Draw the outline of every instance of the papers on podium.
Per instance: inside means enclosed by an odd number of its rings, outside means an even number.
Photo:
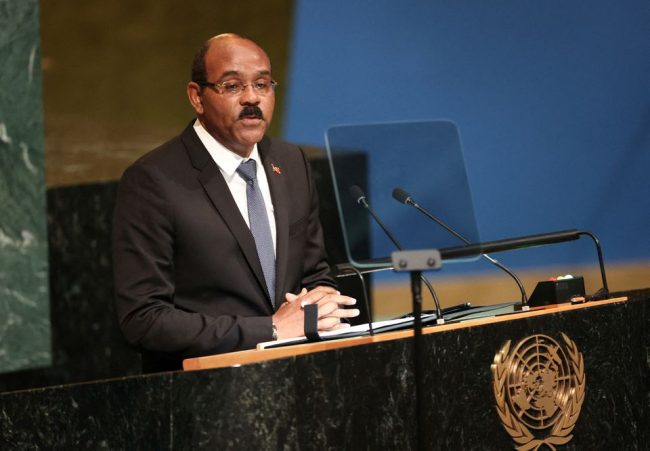
[[[473,307],[468,303],[448,308],[443,310],[444,318],[448,321],[461,321],[483,317],[514,313],[514,306],[519,304],[519,302],[512,302],[503,304],[481,307]],[[331,331],[319,332],[319,335],[322,340],[331,340],[343,338],[349,338],[369,335],[370,328],[368,323],[365,323],[347,328]],[[399,318],[374,322],[372,324],[374,333],[381,333],[412,328],[414,320],[412,315]],[[308,343],[310,341],[304,336],[292,338],[265,342],[257,344],[257,349],[267,349],[298,344]],[[436,313],[422,313],[422,321],[423,325],[435,324]]]

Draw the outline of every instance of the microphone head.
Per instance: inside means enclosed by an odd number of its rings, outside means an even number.
[[[396,187],[392,192],[392,194],[393,198],[401,203],[408,204],[413,201],[412,200],[409,194],[409,193],[398,187]]]
[[[349,187],[349,192],[351,196],[355,203],[362,204],[365,200],[366,197],[363,191],[360,187],[356,185],[353,185]]]

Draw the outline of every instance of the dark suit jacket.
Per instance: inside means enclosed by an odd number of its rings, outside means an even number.
[[[190,124],[182,134],[142,157],[126,170],[120,182],[113,226],[113,252],[115,285],[118,319],[127,341],[142,349],[144,371],[179,369],[183,358],[247,349],[272,338],[271,316],[274,310],[267,291],[252,235],[234,201],[222,175]],[[265,137],[257,146],[266,172],[274,205],[277,231],[276,260],[276,306],[280,305],[286,292],[296,293],[303,287],[312,288],[318,285],[335,285],[329,274],[318,213],[317,196],[311,179],[309,165],[303,153],[297,146]]]

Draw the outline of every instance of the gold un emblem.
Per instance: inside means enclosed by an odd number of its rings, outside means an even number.
[[[516,449],[520,451],[538,450],[543,444],[555,451],[555,446],[567,444],[573,437],[572,432],[578,419],[585,396],[586,379],[583,358],[576,345],[569,337],[562,333],[563,346],[547,335],[533,335],[522,340],[511,348],[511,340],[507,341],[495,356],[491,367],[493,375],[493,388],[497,412],[506,431],[516,444]]]

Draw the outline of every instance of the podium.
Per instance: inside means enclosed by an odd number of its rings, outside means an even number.
[[[572,430],[569,442],[573,447],[594,449],[606,443],[638,445],[645,440],[643,394],[647,392],[644,384],[642,327],[635,329],[635,309],[642,305],[627,302],[627,297],[576,305],[565,304],[508,315],[424,328],[425,409],[423,445],[425,449],[506,449],[515,445],[497,412],[491,367],[503,343],[538,334],[555,337],[563,333],[576,344],[584,359],[585,393],[583,405]],[[235,418],[249,409],[258,410],[268,409],[264,399],[282,400],[285,409],[294,411],[287,434],[296,429],[298,442],[343,449],[416,449],[416,441],[411,339],[413,332],[409,330],[377,335],[299,345],[291,347],[248,351],[190,359],[183,362],[186,370],[218,368],[238,366],[240,375],[263,368],[272,380],[268,393],[260,392],[243,404],[233,400]]]
[[[0,408],[4,416],[0,426],[0,444],[22,449],[30,446],[70,448],[191,449],[416,449],[417,444],[412,356],[412,330],[258,351],[254,350],[188,360],[185,367],[193,370],[142,376],[11,393],[0,395]],[[516,444],[498,412],[492,369],[506,342],[512,342],[510,354],[522,340],[539,334],[563,343],[562,333],[571,340],[583,358],[583,400],[579,414],[572,424],[568,444],[557,449],[643,449],[649,443],[648,353],[650,342],[649,289],[630,296],[579,305],[562,305],[509,315],[425,328],[423,338],[425,378],[423,400],[425,407],[423,449],[514,449]]]

